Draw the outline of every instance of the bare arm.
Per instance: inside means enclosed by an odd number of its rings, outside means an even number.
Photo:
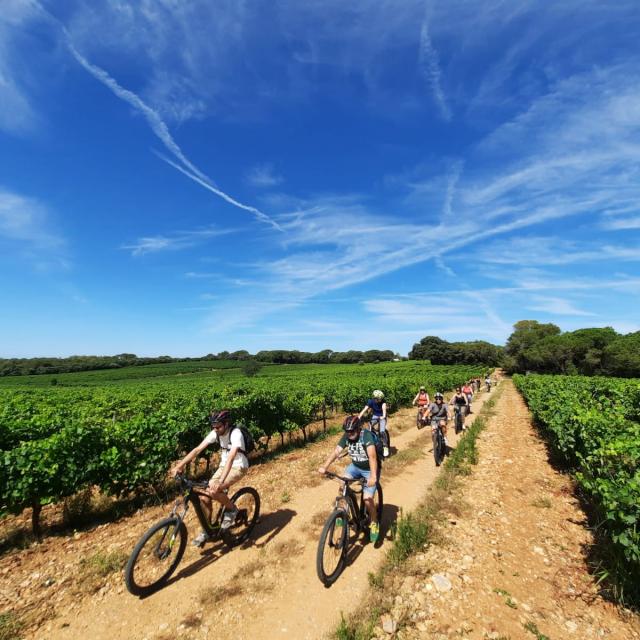
[[[334,450],[328,457],[322,466],[318,468],[318,472],[322,475],[324,475],[329,467],[340,455],[344,448],[337,446]]]
[[[367,484],[368,487],[372,487],[376,485],[378,468],[378,463],[375,445],[370,443],[367,447],[367,454],[369,459],[370,471],[370,475]]]
[[[210,443],[205,439],[196,447],[170,469],[170,476],[173,477],[178,474],[182,472],[184,468],[188,464],[200,454]]]

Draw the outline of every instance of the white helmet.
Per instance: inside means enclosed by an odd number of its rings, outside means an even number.
[[[372,394],[373,398],[380,400],[382,400],[384,397],[384,393],[380,390],[374,390]]]

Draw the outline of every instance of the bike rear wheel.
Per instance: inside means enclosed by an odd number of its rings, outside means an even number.
[[[127,563],[125,570],[125,583],[129,592],[135,595],[141,596],[150,594],[166,582],[175,570],[184,553],[187,540],[187,530],[181,519],[176,516],[172,516],[159,521],[148,530],[137,543]]]
[[[336,509],[330,515],[325,523],[320,538],[316,558],[316,564],[317,574],[321,582],[328,588],[338,578],[344,567],[348,545],[348,513],[342,509]]]
[[[260,498],[258,493],[253,487],[243,487],[232,496],[231,500],[239,510],[233,525],[227,529],[222,531],[222,537],[226,545],[230,547],[237,546],[247,540],[258,520],[260,509]],[[224,513],[224,508],[219,515],[220,521]]]
[[[455,430],[456,434],[460,433],[462,431],[464,418],[463,417],[463,410],[459,408],[456,412],[455,419]]]

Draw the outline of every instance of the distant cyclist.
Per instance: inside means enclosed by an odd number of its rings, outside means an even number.
[[[468,414],[472,413],[471,407],[473,396],[473,388],[470,381],[465,383],[465,384],[462,388],[462,392],[467,399],[468,407]]]
[[[458,387],[449,402],[449,406],[453,406],[460,411],[464,411],[464,408],[468,406],[467,398],[460,387]],[[462,429],[464,432],[465,428],[464,423],[462,423]],[[462,413],[462,419],[464,419],[464,413]],[[456,433],[457,431],[457,424],[456,426]]]
[[[358,415],[359,420],[362,420],[365,415],[370,411],[372,415],[372,422],[378,422],[380,437],[384,445],[383,454],[385,458],[389,456],[389,449],[387,435],[387,405],[384,399],[384,393],[380,390],[373,390],[372,397]]]
[[[423,423],[427,420],[428,416],[428,408],[430,404],[430,399],[429,395],[424,386],[420,386],[419,391],[414,398],[412,404],[414,406],[418,406],[418,422]]]
[[[221,449],[220,464],[209,482],[208,496],[200,494],[200,500],[206,517],[211,522],[212,504],[211,497],[225,507],[225,513],[220,527],[226,529],[232,526],[238,513],[236,505],[231,501],[226,493],[229,487],[238,481],[247,471],[249,464],[245,451],[245,442],[240,428],[233,428],[230,411],[224,410],[211,414],[209,418],[212,429],[202,442],[171,468],[170,475],[174,476],[182,472],[185,466],[199,455],[209,445],[219,441]],[[208,534],[203,530],[194,540],[193,544],[200,547],[209,540]]]
[[[449,412],[447,406],[444,402],[444,397],[442,393],[437,392],[434,397],[435,402],[429,406],[429,414],[432,429],[440,428],[444,437],[445,446],[449,446],[446,435],[447,433],[447,422],[449,418]]]
[[[492,383],[490,375],[487,375],[485,379],[485,383],[487,392],[489,392],[491,389],[491,383]]]
[[[377,542],[379,537],[379,527],[376,508],[373,499],[380,476],[381,467],[378,463],[374,437],[370,431],[362,428],[362,423],[358,416],[351,415],[346,417],[343,423],[344,434],[333,451],[318,470],[320,474],[324,475],[329,467],[342,453],[346,446],[352,462],[345,470],[345,477],[357,479],[361,478],[366,481],[363,491],[365,504],[371,518],[370,535],[371,542]]]

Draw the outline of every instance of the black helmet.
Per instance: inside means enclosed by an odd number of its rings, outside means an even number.
[[[359,429],[361,425],[360,418],[354,415],[350,415],[345,418],[343,425],[343,430],[348,433],[355,431]]]
[[[231,414],[229,410],[225,409],[218,412],[213,412],[209,417],[210,425],[214,426],[219,423],[230,422],[231,418]]]

